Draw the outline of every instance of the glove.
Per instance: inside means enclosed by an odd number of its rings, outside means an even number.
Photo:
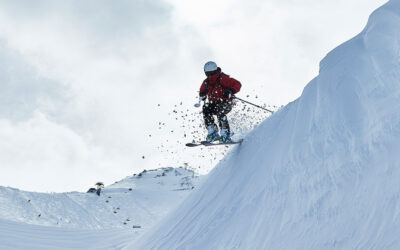
[[[234,93],[232,89],[228,89],[224,92],[223,96],[226,98],[230,98],[228,99],[232,98]]]

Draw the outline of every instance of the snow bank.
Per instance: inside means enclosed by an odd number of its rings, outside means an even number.
[[[88,229],[131,228],[135,226],[141,226],[141,231],[149,229],[179,204],[199,184],[201,177],[196,175],[193,171],[187,169],[170,167],[151,170],[126,178],[107,187],[102,189],[100,197],[93,193],[43,193],[27,192],[12,188],[0,187],[0,219],[37,225],[70,228]]]
[[[72,249],[121,249],[133,235],[132,232],[121,229],[99,230],[93,230],[71,229],[51,227],[33,225],[29,225],[22,223],[0,220],[0,249],[47,249],[51,250]]]
[[[102,189],[100,196],[93,193],[64,193],[56,194],[27,192],[12,188],[0,187],[0,249],[119,249],[148,230],[167,214],[178,206],[182,200],[200,184],[202,177],[197,175],[191,170],[183,168],[174,168],[171,167],[145,171],[139,174],[131,176]]]
[[[202,187],[186,199],[182,205],[156,228],[129,246],[133,249],[365,249],[400,249],[400,161],[400,88],[400,0],[392,0],[372,14],[366,27],[359,35],[330,52],[321,62],[319,75],[306,86],[301,97],[275,114],[251,133],[242,145],[238,147],[212,171]]]

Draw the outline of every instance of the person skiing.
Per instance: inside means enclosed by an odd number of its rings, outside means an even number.
[[[207,77],[203,82],[200,88],[200,92],[199,93],[201,100],[205,101],[208,97],[208,102],[205,102],[203,106],[203,114],[204,120],[208,133],[206,139],[207,142],[212,142],[218,140],[222,143],[231,142],[231,133],[229,123],[226,115],[232,110],[233,100],[233,95],[240,91],[241,83],[237,80],[223,73],[214,61],[209,61],[204,66],[204,71]],[[218,128],[214,121],[214,115],[217,116],[220,130],[220,135],[218,132]]]

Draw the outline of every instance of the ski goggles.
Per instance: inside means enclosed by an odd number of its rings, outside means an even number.
[[[213,76],[219,71],[217,70],[213,71],[205,72],[206,76],[209,77]]]

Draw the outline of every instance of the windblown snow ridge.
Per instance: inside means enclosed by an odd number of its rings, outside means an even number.
[[[77,192],[67,193],[43,193],[27,192],[12,188],[0,187],[0,219],[37,225],[67,228],[84,229],[104,229],[119,228],[135,231],[140,226],[140,231],[147,230],[173,208],[197,186],[201,180],[201,176],[196,175],[192,170],[181,168],[175,168],[171,167],[145,171],[126,178],[102,189],[99,196],[94,193],[81,193]]]
[[[364,249],[400,249],[400,243],[400,161],[400,53],[400,0],[391,0],[372,14],[365,29],[357,36],[333,50],[321,62],[319,75],[308,84],[300,97],[272,116],[252,132],[241,145],[237,148],[215,168],[201,188],[188,197],[178,209],[153,230],[131,245],[132,249]]]

